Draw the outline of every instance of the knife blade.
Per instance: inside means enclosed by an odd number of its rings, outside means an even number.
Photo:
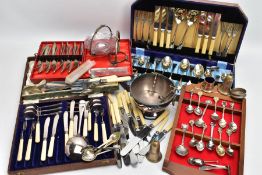
[[[69,116],[70,120],[69,125],[69,138],[72,138],[73,136],[74,122],[74,114],[75,102],[73,99],[70,103],[70,111]]]
[[[211,41],[209,49],[209,53],[207,54],[212,55],[213,53],[214,47],[217,33],[219,25],[221,18],[221,14],[217,13],[216,12],[214,19],[214,21],[213,21],[211,29],[212,29],[211,34]]]
[[[167,11],[168,15],[167,30],[166,45],[166,48],[170,48],[171,40],[171,34],[173,26],[174,16],[174,14],[175,8],[168,8],[168,13]]]
[[[53,157],[53,153],[55,138],[57,127],[57,126],[59,119],[59,114],[56,114],[55,118],[54,116],[52,131],[52,135],[49,143],[48,156],[49,157]]]
[[[165,35],[165,31],[167,26],[167,9],[166,7],[162,7],[161,14],[161,29],[160,42],[159,46],[162,47],[164,46]]]
[[[49,127],[50,121],[50,117],[47,117],[44,124],[43,140],[41,154],[41,161],[45,161],[46,159],[47,144],[47,140]]]
[[[131,139],[129,143],[122,149],[120,153],[122,157],[123,156],[124,156],[128,154],[136,145],[137,144],[138,144],[140,140],[144,139],[156,125],[157,125],[164,119],[168,116],[169,112],[168,110],[167,110],[163,112],[151,125],[147,126],[140,132],[139,132],[138,136],[135,137]]]
[[[68,113],[66,110],[63,115],[63,119],[64,129],[64,139],[65,147],[68,140]]]
[[[81,130],[80,132],[82,124],[82,119],[86,106],[86,101],[84,100],[80,100],[79,103],[79,114],[78,129],[78,135],[82,134],[81,133]]]
[[[200,14],[199,19],[198,34],[197,45],[196,43],[195,53],[199,53],[200,48],[201,44],[202,36],[203,38],[206,23],[207,17],[207,12],[203,11],[201,11]]]
[[[160,12],[161,8],[160,6],[156,6],[155,8],[154,19],[154,29],[153,42],[153,46],[157,46],[158,38],[158,34],[160,19]]]
[[[202,52],[200,53],[205,54],[206,54],[208,40],[209,38],[211,26],[213,22],[214,18],[214,13],[208,12],[207,17],[207,23],[206,23],[204,35],[205,35],[204,38],[204,42],[202,48]]]

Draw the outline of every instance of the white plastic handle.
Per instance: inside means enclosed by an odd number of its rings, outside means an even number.
[[[26,151],[25,160],[28,161],[29,161],[31,157],[31,153],[32,143],[32,138],[30,138],[29,137]]]
[[[39,120],[36,124],[35,137],[35,143],[40,143],[40,124]]]
[[[84,118],[83,129],[83,137],[86,137],[87,135],[87,125],[88,119],[86,118]]]
[[[104,122],[100,125],[102,125],[102,136],[103,142],[104,144],[107,140],[107,135],[105,123]]]
[[[98,140],[98,124],[96,123],[94,123],[94,141],[97,142]]]
[[[73,99],[70,103],[70,120],[73,119],[74,114],[75,102]]]
[[[69,138],[72,138],[73,136],[74,125],[74,121],[71,119],[70,118],[69,129]]]
[[[41,157],[41,161],[45,161],[46,159],[47,143],[47,141],[48,140],[44,139],[42,145]]]
[[[19,145],[18,153],[17,157],[17,161],[21,161],[22,159],[23,150],[24,140],[23,138],[20,138]]]
[[[88,131],[91,131],[92,129],[92,116],[90,111],[88,114]]]
[[[66,147],[67,142],[69,138],[68,133],[65,133],[65,145]]]
[[[48,152],[48,157],[53,157],[54,144],[55,138],[53,135],[50,140],[50,142]]]

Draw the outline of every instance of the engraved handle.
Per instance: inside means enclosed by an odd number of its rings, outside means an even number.
[[[196,43],[195,53],[199,53],[200,49],[201,42],[202,38],[202,35],[198,35],[197,44]]]
[[[17,161],[21,161],[22,159],[23,150],[24,140],[23,138],[20,138],[19,145],[18,153],[17,157]]]
[[[27,148],[26,151],[25,160],[28,161],[30,160],[31,156],[32,140],[31,136],[28,140]]]
[[[170,30],[167,34],[166,41],[166,48],[170,48],[171,38],[171,33]]]
[[[47,143],[47,141],[48,140],[44,139],[42,145],[41,157],[41,161],[45,161],[46,159]]]
[[[65,147],[69,138],[67,131],[65,134]]]
[[[153,46],[157,46],[158,34],[158,29],[156,28],[154,28],[153,42]]]
[[[72,138],[73,136],[74,126],[74,122],[71,118],[70,120],[69,127],[69,138]]]
[[[209,51],[208,54],[211,55],[213,54],[213,52],[215,44],[215,39],[212,39],[210,45]]]
[[[35,143],[40,143],[40,123],[38,120],[36,124],[35,137]]]
[[[50,140],[50,142],[48,152],[48,157],[53,157],[54,144],[55,138],[53,135]]]
[[[100,125],[102,125],[102,136],[103,142],[104,144],[107,140],[107,135],[105,123],[104,122]]]
[[[159,46],[162,47],[164,46],[164,37],[165,31],[163,31],[165,30],[161,31],[160,39],[160,43]]]
[[[151,124],[154,126],[158,125],[159,123],[169,115],[169,111],[167,110],[166,110]]]
[[[204,42],[202,48],[202,53],[201,51],[202,54],[206,54],[207,46],[208,41],[208,37],[205,37]]]
[[[83,137],[86,137],[87,135],[87,122],[88,122],[87,118],[84,118],[83,129]]]
[[[94,123],[94,141],[96,141],[97,143],[98,139],[98,124],[96,123]]]

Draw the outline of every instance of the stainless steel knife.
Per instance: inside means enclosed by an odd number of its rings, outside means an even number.
[[[50,121],[50,117],[47,117],[44,124],[43,140],[41,154],[41,161],[45,161],[46,160],[47,144],[47,140],[49,127]]]
[[[154,29],[153,42],[153,46],[157,46],[158,38],[158,34],[160,19],[160,14],[161,8],[160,6],[156,6],[155,8],[154,21]]]
[[[75,102],[73,99],[70,103],[70,111],[69,116],[70,120],[69,125],[69,139],[73,137],[74,123],[74,114]]]
[[[198,34],[197,45],[196,43],[195,53],[199,53],[200,48],[201,44],[202,38],[203,37],[206,23],[207,16],[207,12],[203,11],[201,11],[199,18]]]
[[[55,138],[57,127],[57,126],[59,119],[59,114],[55,114],[57,115],[54,117],[52,130],[52,134],[49,145],[48,153],[48,157],[53,157],[53,152],[54,148]]]
[[[211,36],[211,41],[208,54],[211,55],[213,54],[213,52],[215,44],[216,37],[219,25],[221,18],[221,14],[217,13],[216,12],[212,25],[211,29],[212,27]]]
[[[171,40],[171,34],[173,26],[174,16],[174,14],[175,8],[170,8],[172,7],[168,8],[168,14],[167,29],[166,44],[166,48],[170,48]]]
[[[140,132],[139,132],[138,136],[137,136],[130,140],[129,144],[124,147],[121,151],[120,153],[122,157],[123,156],[124,156],[128,154],[136,145],[137,143],[138,145],[139,141],[145,138],[155,126],[156,126],[164,119],[169,115],[169,111],[167,110],[165,111],[150,125],[146,127]]]
[[[161,29],[160,42],[159,46],[162,47],[164,46],[165,34],[166,29],[167,25],[167,9],[166,7],[162,7],[161,14]]]
[[[64,129],[64,139],[65,147],[68,140],[68,113],[66,110],[63,115],[63,119]]]

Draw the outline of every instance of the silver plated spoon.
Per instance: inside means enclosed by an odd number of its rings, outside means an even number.
[[[227,129],[227,132],[226,130],[228,137],[229,145],[227,149],[226,148],[226,152],[229,156],[233,156],[234,151],[231,147],[231,136],[233,131],[231,129]]]
[[[202,111],[200,107],[201,96],[204,94],[200,91],[196,94],[198,94],[198,106],[194,109],[194,113],[199,116],[202,115]]]
[[[204,122],[203,118],[209,105],[212,104],[211,100],[207,100],[205,101],[206,105],[206,106],[203,112],[201,117],[195,121],[195,125],[198,127],[204,127],[205,124],[206,126],[205,120]]]
[[[184,146],[185,133],[187,130],[188,129],[188,125],[186,124],[182,124],[181,129],[182,127],[183,132],[182,141],[180,145],[176,147],[176,153],[179,155],[184,157],[185,156],[189,153],[188,148]]]
[[[191,127],[192,135],[192,137],[189,143],[189,144],[191,147],[195,147],[197,143],[197,140],[195,139],[194,132],[194,120],[190,120],[189,123]]]
[[[223,110],[222,115],[222,117],[219,121],[219,125],[221,128],[225,128],[227,123],[225,119],[224,118],[225,109],[227,104],[224,100],[222,103]]]
[[[190,94],[190,102],[188,106],[186,108],[186,112],[190,114],[194,112],[194,109],[192,105],[192,102],[193,92],[194,94],[193,89],[191,89]]]
[[[219,156],[223,157],[225,154],[225,150],[223,146],[222,145],[222,129],[220,126],[218,130],[220,137],[220,144],[216,147],[216,151]]]
[[[211,119],[215,121],[218,121],[219,119],[219,117],[217,113],[217,103],[219,100],[219,98],[217,97],[212,98],[214,99],[215,105],[214,113],[211,115]]]
[[[233,131],[231,132],[236,132],[238,127],[237,128],[237,124],[234,122],[234,103],[230,103],[230,106],[232,110],[232,120],[229,124],[229,128]]]
[[[211,132],[210,139],[206,145],[207,149],[211,151],[213,151],[215,149],[215,145],[213,141],[213,135],[214,127],[217,125],[213,122],[210,123],[211,127]]]
[[[196,147],[199,152],[200,150],[200,152],[204,150],[205,146],[205,144],[203,142],[203,138],[205,131],[207,127],[206,123],[205,125],[204,123],[203,128],[201,138],[199,142],[198,141]]]

